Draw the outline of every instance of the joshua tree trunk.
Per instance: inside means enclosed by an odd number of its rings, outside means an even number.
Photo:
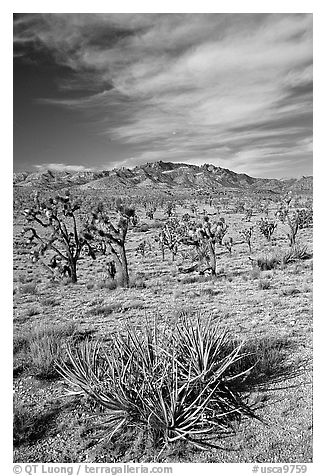
[[[121,262],[121,274],[122,282],[123,286],[129,287],[130,281],[129,283],[128,265],[127,261],[125,248],[124,245],[122,245],[120,250]]]
[[[215,249],[215,245],[211,242],[209,242],[208,246],[209,256],[210,266],[212,271],[212,275],[214,275],[215,277],[216,271],[216,262]]]
[[[72,256],[69,260],[68,265],[70,269],[71,274],[70,276],[72,283],[76,283],[77,281],[77,263],[76,261]]]
[[[165,258],[165,252],[163,242],[161,245],[162,259],[163,262]]]

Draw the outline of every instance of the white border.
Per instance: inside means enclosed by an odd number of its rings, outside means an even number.
[[[324,165],[326,159],[325,150],[326,124],[324,111],[326,106],[325,93],[326,82],[324,73],[326,40],[325,36],[326,24],[325,10],[321,1],[275,1],[271,2],[245,1],[233,1],[216,2],[202,0],[197,2],[181,1],[150,2],[141,0],[112,2],[94,0],[86,3],[59,0],[55,2],[33,1],[13,1],[1,5],[1,88],[3,104],[1,108],[2,154],[1,193],[2,223],[1,248],[5,265],[1,270],[1,315],[3,327],[0,360],[2,366],[1,437],[0,446],[5,467],[2,474],[12,474],[12,440],[11,436],[12,420],[12,395],[10,390],[12,385],[12,219],[12,159],[13,155],[12,136],[12,14],[39,12],[68,13],[73,12],[88,13],[117,12],[148,13],[152,12],[241,13],[271,12],[276,13],[314,13],[314,224],[314,250],[315,260],[314,283],[314,462],[306,474],[322,475],[326,469],[321,467],[324,460],[323,442],[325,438],[325,411],[324,406],[325,392],[323,384],[325,379],[324,328],[326,318],[322,293],[325,289],[325,277],[324,258],[326,242],[325,215],[324,211],[326,175]],[[250,474],[252,465],[222,464],[217,469],[215,464],[203,465],[187,464],[179,468],[183,473],[184,467],[193,471],[202,470],[216,474],[219,470],[224,474]],[[173,474],[180,474],[177,468]]]

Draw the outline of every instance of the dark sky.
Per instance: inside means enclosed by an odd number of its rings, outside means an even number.
[[[14,171],[50,168],[61,170],[105,169],[120,166],[132,167],[137,164],[159,160],[195,163],[210,163],[260,177],[294,177],[312,174],[312,15],[297,14],[15,14],[14,19]]]
[[[119,158],[126,148],[119,144],[113,144],[108,136],[99,134],[100,129],[92,117],[80,111],[54,104],[47,104],[44,98],[56,100],[82,97],[86,95],[94,94],[93,90],[79,87],[74,90],[60,91],[60,81],[71,81],[74,77],[74,72],[71,68],[57,64],[55,59],[50,53],[38,50],[38,48],[28,47],[21,50],[23,54],[14,58],[13,76],[14,80],[14,170],[33,170],[34,166],[45,163],[54,164],[64,162],[74,165],[97,166],[100,159],[104,162],[109,161],[110,156]]]

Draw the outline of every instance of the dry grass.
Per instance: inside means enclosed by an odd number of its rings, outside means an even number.
[[[285,340],[288,344],[268,350],[277,367],[280,353],[296,360],[310,358],[312,341],[312,260],[289,263],[269,271],[253,268],[248,256],[248,246],[244,243],[233,246],[231,257],[221,251],[217,260],[217,277],[201,276],[197,273],[183,275],[178,272],[179,255],[174,263],[168,255],[163,263],[157,243],[141,257],[133,252],[145,234],[136,230],[131,233],[127,249],[133,287],[126,290],[118,286],[102,286],[100,277],[105,259],[101,258],[92,264],[85,260],[80,263],[78,284],[54,284],[42,273],[42,282],[18,282],[14,300],[15,364],[19,386],[18,396],[24,392],[50,402],[52,398],[38,388],[31,390],[28,386],[28,376],[35,372],[24,362],[31,339],[30,331],[41,322],[50,327],[73,322],[81,336],[91,333],[92,338],[107,339],[128,320],[136,326],[142,326],[145,320],[155,316],[163,321],[178,322],[186,312],[200,311],[204,319],[209,315],[224,329],[228,329],[236,339],[259,342],[273,342]],[[169,449],[160,456],[161,462],[307,462],[312,460],[311,437],[311,402],[310,371],[306,370],[304,374],[293,379],[292,383],[298,386],[270,393],[258,392],[255,398],[272,398],[274,404],[261,411],[260,415],[268,424],[262,425],[253,421],[248,422],[227,443],[225,450],[204,452],[192,450],[181,445]],[[87,452],[94,462],[135,461],[142,453],[144,460],[153,461],[155,457],[150,447],[144,448],[141,442],[130,447],[126,436],[124,449],[116,450],[90,438],[84,418],[79,419],[68,409],[57,415],[60,436],[53,438],[52,447],[56,449],[56,461],[81,461]],[[253,232],[253,259],[263,256],[283,255],[289,250],[284,239],[285,228],[279,223],[269,244],[257,230]],[[43,449],[48,437],[45,432],[39,440],[28,439],[15,451],[15,461],[34,461],[38,453],[44,462],[53,460],[50,451]],[[15,275],[32,277],[36,270],[30,265],[25,254],[15,253]],[[235,242],[241,241],[238,231],[241,215],[225,216]],[[298,240],[312,249],[312,229],[299,230]],[[152,239],[157,232],[156,225],[162,218],[158,210],[155,222],[149,221],[146,239]],[[40,314],[27,316],[28,308],[40,309]],[[61,392],[59,382],[52,382],[52,391]],[[64,446],[60,438],[65,438]],[[181,208],[180,215],[186,212]]]

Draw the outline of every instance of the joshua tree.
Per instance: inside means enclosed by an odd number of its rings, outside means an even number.
[[[171,218],[175,210],[175,204],[174,204],[171,202],[169,202],[166,207],[166,209],[164,213],[166,214],[168,218]]]
[[[266,237],[267,241],[271,241],[271,237],[274,232],[277,225],[274,221],[268,221],[268,219],[266,218],[261,218],[260,222],[257,224],[259,224],[259,228],[262,234]]]
[[[244,229],[240,231],[240,235],[243,237],[247,244],[249,248],[249,251],[251,254],[252,250],[251,244],[253,228],[252,225],[250,228]]]
[[[312,210],[302,209],[296,209],[291,211],[290,205],[292,200],[292,195],[289,193],[286,197],[285,196],[280,204],[277,213],[276,211],[276,216],[282,223],[286,223],[289,228],[289,232],[287,232],[291,247],[295,245],[297,232],[301,229],[311,226],[312,222]]]
[[[253,214],[253,210],[254,209],[250,208],[246,210],[245,209],[245,214],[244,219],[245,221],[249,221],[250,223]]]
[[[148,209],[150,210],[146,211],[146,217],[150,219],[151,220],[155,219],[154,218],[154,214],[155,210],[152,209]]]
[[[183,222],[187,224],[188,223],[190,222],[190,215],[188,213],[184,213],[186,214],[183,214],[181,219],[182,219]]]
[[[40,200],[39,194],[36,192],[33,198],[33,205],[23,211],[28,224],[25,225],[22,233],[28,237],[27,244],[32,247],[31,254],[33,262],[42,261],[53,274],[59,270],[61,275],[68,275],[73,283],[77,282],[77,264],[83,249],[95,260],[95,250],[91,245],[85,234],[85,227],[77,225],[77,212],[80,208],[80,203],[73,201],[68,191],[62,195],[58,195],[54,198]],[[47,252],[55,252],[49,263],[45,263],[42,259]],[[38,230],[44,230],[44,234]]]
[[[171,218],[173,219],[169,219],[160,232],[158,238],[160,245],[162,253],[162,259],[164,262],[165,254],[165,248],[167,248],[171,251],[172,255],[172,261],[174,261],[178,248],[179,243],[181,242],[185,232],[185,225],[183,225],[175,218]]]
[[[147,244],[148,244],[146,240],[142,240],[138,245],[135,251],[137,253],[135,254],[139,254],[144,258],[146,250],[146,248]]]
[[[289,212],[286,216],[286,221],[289,228],[289,232],[287,232],[287,235],[290,242],[291,247],[295,245],[296,237],[299,227],[299,219],[298,215],[295,211],[293,214],[289,214]]]
[[[214,276],[216,273],[216,252],[215,245],[217,244],[222,245],[222,241],[227,229],[224,218],[220,218],[219,222],[211,223],[208,217],[204,217],[203,223],[197,225],[188,229],[187,234],[186,233],[181,241],[185,244],[195,246],[199,257],[200,265],[205,263],[206,267],[204,271],[210,271]],[[232,245],[232,241],[230,245]]]
[[[225,237],[223,240],[223,245],[228,251],[231,256],[232,251],[233,239],[232,237]]]
[[[157,208],[156,204],[153,202],[145,203],[146,207],[145,205],[146,217],[147,217],[152,220],[154,219],[154,213],[156,212]]]
[[[276,218],[278,218],[284,224],[287,220],[288,215],[290,211],[290,204],[292,200],[292,196],[289,192],[286,196],[284,196],[279,204],[278,209],[275,214]]]
[[[196,204],[192,204],[191,203],[190,208],[192,215],[197,215],[198,211],[197,205]]]
[[[298,209],[296,210],[298,217],[298,225],[299,229],[302,229],[307,228],[312,226],[313,222],[313,212],[312,208],[308,208],[304,209]]]
[[[97,207],[92,211],[92,216],[87,225],[87,237],[94,243],[101,245],[104,243],[107,250],[114,262],[118,271],[120,271],[121,278],[121,282],[123,286],[129,287],[129,279],[128,266],[125,246],[127,233],[130,222],[136,225],[137,219],[134,209],[123,206],[118,201],[117,206],[117,211],[119,215],[118,222],[114,225],[111,218],[106,212],[102,203],[99,203]]]
[[[289,239],[291,247],[295,245],[296,241],[296,237],[298,230],[308,227],[312,221],[312,210],[310,214],[308,210],[296,210],[286,215],[286,222],[289,228],[287,235]]]
[[[107,268],[108,274],[112,280],[114,280],[116,273],[116,266],[114,261],[109,261],[107,265]]]
[[[222,216],[216,223],[214,227],[213,228],[215,236],[216,242],[220,245],[222,245],[223,239],[225,234],[226,234],[228,227],[228,226],[225,222],[225,220]]]
[[[233,213],[243,213],[245,210],[245,202],[237,200],[234,204],[234,208]]]

